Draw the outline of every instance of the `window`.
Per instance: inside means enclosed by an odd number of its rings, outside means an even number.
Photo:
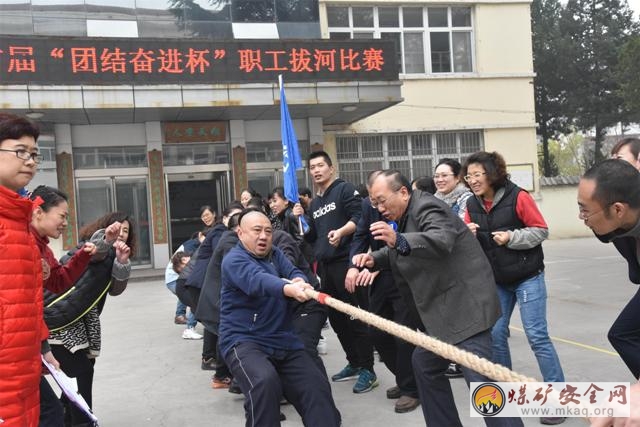
[[[230,163],[229,143],[198,143],[194,144],[180,143],[174,144],[163,144],[163,162],[165,166],[195,165],[214,164],[225,164]]]
[[[277,162],[282,163],[282,141],[263,141],[259,142],[246,142],[247,162]],[[310,150],[308,141],[303,141],[299,140],[298,142],[299,152],[302,160],[306,158]]]
[[[350,38],[355,39],[372,38],[394,40],[398,54],[400,72],[405,74],[442,73],[467,73],[473,71],[473,44],[472,7],[432,6],[428,7],[402,6],[397,7],[385,6],[327,6],[329,38],[334,40]]]
[[[124,147],[106,147],[84,148],[74,148],[73,153],[74,166],[78,169],[95,169],[145,167],[147,166],[147,158],[146,147],[142,146],[126,146]]]
[[[467,131],[463,132],[436,132],[383,134],[369,135],[336,135],[337,158],[340,177],[354,184],[365,183],[368,174],[372,171],[380,169],[398,169],[409,179],[414,179],[420,176],[433,175],[433,168],[442,157],[454,158],[462,162],[471,154],[481,150],[483,146],[480,131]]]

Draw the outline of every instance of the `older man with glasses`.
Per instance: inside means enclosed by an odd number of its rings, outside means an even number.
[[[420,329],[433,336],[487,359],[491,359],[491,328],[500,316],[500,308],[491,268],[478,242],[470,231],[449,206],[432,195],[418,190],[412,191],[409,182],[397,171],[382,171],[373,182],[370,193],[372,202],[385,220],[371,224],[370,229],[374,239],[385,243],[385,247],[369,254],[360,254],[353,257],[353,264],[358,268],[390,269],[400,292],[403,296],[411,313],[422,322]],[[413,352],[412,362],[426,425],[454,427],[461,425],[448,377],[444,375],[450,361],[420,347]],[[523,426],[521,419],[487,417],[484,422],[489,426]],[[486,377],[463,366],[463,373],[467,383],[489,381]]]

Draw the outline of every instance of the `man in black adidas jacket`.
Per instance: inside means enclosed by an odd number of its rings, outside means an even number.
[[[361,198],[354,186],[350,183],[335,178],[331,159],[325,151],[311,153],[306,163],[318,193],[311,203],[309,214],[311,218],[309,231],[304,238],[313,245],[314,255],[318,263],[318,273],[321,279],[321,287],[324,292],[347,303],[368,309],[367,289],[359,287],[356,293],[349,293],[345,288],[345,279],[349,264],[349,249],[353,234],[361,215]],[[363,393],[371,390],[378,385],[376,376],[373,370],[373,349],[366,325],[338,311],[329,310],[329,320],[339,339],[345,353],[348,363],[346,367],[331,377],[333,381],[344,381],[356,378],[358,379],[353,389],[353,393]],[[305,212],[299,202],[294,208],[294,215],[301,215]]]

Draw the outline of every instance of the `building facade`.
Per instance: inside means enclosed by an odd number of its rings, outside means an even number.
[[[71,195],[71,223],[63,246],[74,245],[79,227],[109,210],[125,210],[134,216],[140,243],[137,264],[163,268],[172,250],[199,227],[199,206],[209,204],[219,211],[246,186],[265,194],[282,181],[282,154],[280,144],[278,74],[284,75],[287,99],[303,156],[320,147],[334,155],[340,176],[357,184],[374,168],[398,168],[411,178],[430,174],[440,157],[462,158],[482,148],[503,152],[513,175],[524,187],[537,191],[529,3],[504,1],[439,3],[424,1],[347,2],[300,0],[0,0],[0,94],[3,110],[37,117],[45,131],[39,143],[46,159],[33,185],[53,183]],[[306,171],[299,171],[299,184],[309,183]]]
[[[341,175],[355,182],[362,182],[368,171],[377,168],[397,168],[410,178],[433,174],[433,168],[441,157],[451,157],[463,160],[469,154],[479,150],[497,151],[504,155],[514,180],[529,190],[538,191],[538,180],[533,89],[533,71],[531,37],[530,2],[503,0],[475,2],[467,1],[444,2],[405,0],[388,0],[381,2],[354,0],[347,2],[325,0],[320,2],[320,15],[323,37],[333,39],[375,39],[392,40],[397,48],[403,102],[343,128],[335,128],[325,134],[325,145],[335,144]]]

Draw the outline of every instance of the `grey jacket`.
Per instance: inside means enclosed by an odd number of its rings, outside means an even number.
[[[375,261],[375,268],[390,268],[402,295],[408,295],[407,288],[415,303],[415,308],[428,334],[451,344],[456,344],[492,327],[500,315],[500,308],[492,269],[479,243],[467,227],[452,211],[449,206],[428,193],[415,190],[412,194],[407,210],[400,221],[398,230],[410,245],[411,249],[409,255],[400,255],[397,250],[386,247],[372,253]]]

